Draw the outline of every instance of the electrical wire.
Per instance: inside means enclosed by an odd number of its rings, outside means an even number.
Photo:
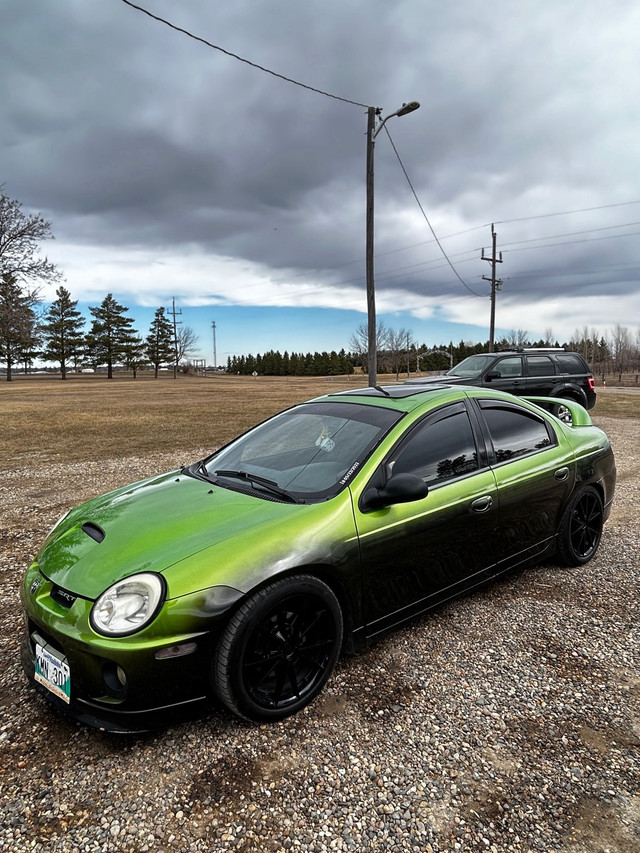
[[[579,236],[585,234],[594,233],[621,228],[639,225],[640,221],[634,221],[626,223],[622,223],[618,225],[604,226],[586,229],[576,232],[568,232],[559,234],[549,235],[538,238],[531,238],[524,240],[514,241],[500,244],[503,246],[509,246],[518,245],[526,243],[538,242],[549,239],[557,239],[565,237]],[[622,237],[629,235],[613,235],[611,236]],[[600,238],[592,238],[595,240]]]
[[[547,218],[556,216],[569,215],[577,213],[588,212],[618,207],[640,204],[640,199],[628,202],[616,203],[567,211],[549,213],[536,215],[528,217],[523,217],[493,222],[496,224],[503,224],[527,221],[536,219]],[[488,224],[481,227],[488,227]]]
[[[505,249],[505,253],[510,253],[547,248],[595,242],[613,239],[619,239],[633,236],[637,236],[640,232],[630,232],[630,233],[618,235],[609,235],[605,237],[597,237],[580,240],[567,241],[545,244],[537,246],[523,246],[519,248],[511,249]]]
[[[456,277],[467,290],[475,296],[479,297],[484,296],[476,292],[469,286],[459,274],[444,249],[432,226],[415,190],[400,156],[389,132],[387,125],[385,123],[384,127],[394,152],[418,206],[442,254]]]
[[[183,28],[178,26],[138,5],[127,0],[122,0],[123,3],[157,21],[164,24],[172,29],[185,35],[192,39],[256,69],[297,86],[333,99],[368,109],[368,105],[357,102],[313,87],[278,73],[229,51],[198,36]]]

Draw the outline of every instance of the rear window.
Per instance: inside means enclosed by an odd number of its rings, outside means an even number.
[[[557,444],[557,439],[547,426],[546,422],[531,412],[511,406],[500,405],[492,401],[480,400],[480,406],[491,435],[497,463],[506,462],[518,457],[531,454],[540,451]]]
[[[547,356],[528,356],[526,360],[528,367],[528,374],[531,376],[546,376],[555,374],[555,366],[551,358]]]
[[[589,373],[590,371],[587,365],[579,355],[572,353],[565,353],[557,356],[558,361],[563,372],[574,374],[580,374]]]

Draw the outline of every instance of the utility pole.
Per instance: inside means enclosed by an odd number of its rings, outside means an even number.
[[[217,364],[216,341],[216,322],[212,320],[213,344],[213,363],[214,373],[217,369]]]
[[[177,325],[182,323],[176,320],[176,316],[177,316],[182,314],[181,310],[176,311],[175,304],[175,297],[172,298],[172,309],[167,311],[168,314],[173,317],[174,342],[174,379],[177,379],[178,362],[179,358],[178,343]]]
[[[401,108],[383,118],[377,128],[375,126],[376,120],[382,112],[380,108],[372,107],[367,107],[366,160],[366,282],[368,327],[367,337],[368,341],[368,374],[369,386],[373,387],[377,386],[377,347],[378,339],[376,321],[374,267],[374,144],[376,138],[388,119],[396,116],[401,117],[418,109],[421,105],[416,101],[411,101],[403,104]]]
[[[502,256],[502,252],[500,252],[498,257],[496,253],[496,243],[497,237],[493,222],[491,226],[492,234],[492,257],[485,257],[485,251],[483,247],[481,258],[491,263],[491,278],[484,276],[481,278],[491,282],[491,294],[490,298],[491,302],[490,319],[490,351],[494,351],[495,325],[495,308],[496,292],[502,289],[502,280],[496,278],[496,263],[503,263]]]
[[[366,181],[366,284],[368,327],[368,384],[373,387],[377,385],[377,340],[374,271],[374,155],[375,121],[381,110],[369,106],[367,113]]]

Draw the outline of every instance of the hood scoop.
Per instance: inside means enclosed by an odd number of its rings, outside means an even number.
[[[105,538],[105,533],[103,529],[97,525],[91,522],[85,522],[82,527],[83,532],[87,534],[91,538],[98,543],[101,543]]]

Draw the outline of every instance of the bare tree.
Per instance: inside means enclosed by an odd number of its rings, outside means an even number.
[[[396,375],[396,380],[399,379],[400,370],[407,365],[408,355],[412,345],[412,333],[406,329],[395,330],[390,328],[387,331],[385,346],[390,366]]]
[[[613,365],[616,372],[621,373],[625,371],[633,359],[634,347],[633,338],[628,328],[617,324],[610,336],[608,340],[613,360]]]
[[[57,282],[61,276],[54,264],[38,255],[39,245],[44,240],[53,239],[50,223],[39,214],[27,216],[22,210],[19,202],[8,197],[0,185],[0,275],[10,275],[17,282],[24,281]]]
[[[189,355],[193,354],[196,350],[199,339],[198,335],[189,326],[181,326],[177,333],[176,348],[176,360],[178,364]]]
[[[506,337],[502,338],[501,345],[513,348],[521,348],[529,345],[529,336],[527,331],[520,329],[517,330],[511,329]]]
[[[361,323],[349,340],[349,348],[351,353],[358,357],[363,368],[368,368],[368,327],[366,323]],[[376,325],[376,348],[378,352],[385,348],[388,334],[388,330],[383,321],[378,321]]]

